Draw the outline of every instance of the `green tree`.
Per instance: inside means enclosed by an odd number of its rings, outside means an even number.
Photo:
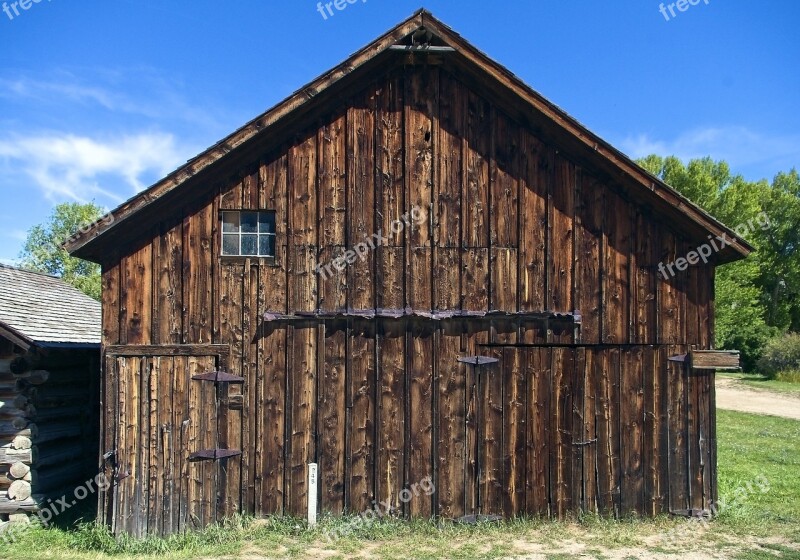
[[[22,267],[26,269],[50,274],[61,278],[95,299],[99,300],[101,295],[101,273],[99,265],[70,256],[61,245],[80,229],[100,219],[104,213],[103,209],[94,204],[64,203],[56,206],[46,223],[31,228],[20,256],[22,260]]]
[[[755,240],[759,248],[758,260],[762,263],[758,280],[763,290],[762,296],[767,308],[767,322],[783,330],[800,331],[800,259],[798,253],[800,246],[800,175],[795,169],[788,173],[778,173],[764,197],[763,208],[771,223],[768,229],[758,232],[758,236]]]
[[[743,365],[747,370],[754,367],[768,339],[786,329],[791,323],[792,311],[785,306],[792,298],[791,290],[787,289],[787,281],[797,264],[791,265],[786,261],[792,239],[791,231],[797,232],[799,223],[795,219],[792,227],[788,214],[800,219],[800,211],[781,193],[797,192],[796,174],[787,176],[779,175],[774,186],[765,181],[749,182],[731,172],[725,161],[715,162],[710,158],[691,160],[687,165],[675,157],[663,158],[652,154],[638,163],[731,228],[750,223],[756,225],[744,237],[757,249],[748,259],[718,267],[716,279],[716,347],[742,350]],[[762,229],[764,213],[769,217],[769,227]],[[778,220],[783,226],[774,228]]]

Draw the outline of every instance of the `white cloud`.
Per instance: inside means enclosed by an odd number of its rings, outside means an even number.
[[[118,204],[146,187],[149,182],[160,178],[176,168],[192,150],[179,149],[172,134],[158,133],[143,133],[98,139],[66,133],[54,132],[27,136],[16,135],[0,138],[0,157],[5,165],[6,178],[3,182],[7,184],[13,179],[19,188],[27,184],[38,187],[50,201],[71,200],[85,202],[93,199]]]
[[[800,135],[768,135],[738,126],[699,128],[686,132],[671,140],[655,139],[645,135],[631,136],[621,141],[620,146],[630,157],[637,158],[652,154],[665,156],[674,155],[684,160],[709,156],[716,160],[726,160],[734,170],[750,167],[769,168],[778,171],[800,166]]]

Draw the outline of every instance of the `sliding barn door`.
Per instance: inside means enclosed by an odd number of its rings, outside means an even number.
[[[115,533],[127,532],[134,535],[156,534],[165,535],[206,526],[233,512],[225,512],[226,496],[239,493],[239,482],[227,476],[230,462],[240,460],[239,441],[229,446],[227,440],[228,386],[239,379],[220,372],[224,367],[224,355],[109,355],[106,362],[110,379],[117,396],[116,402],[109,400],[106,415],[106,441],[113,439],[115,446],[113,454],[107,454],[107,472],[114,472],[109,504],[112,524]]]

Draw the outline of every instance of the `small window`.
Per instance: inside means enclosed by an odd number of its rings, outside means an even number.
[[[274,257],[276,240],[275,225],[275,213],[271,211],[222,211],[222,256],[231,256]]]

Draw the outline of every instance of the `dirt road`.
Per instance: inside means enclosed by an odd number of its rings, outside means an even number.
[[[717,377],[716,386],[717,408],[750,413],[778,416],[792,419],[800,420],[800,397],[752,388],[735,379],[724,377]]]

